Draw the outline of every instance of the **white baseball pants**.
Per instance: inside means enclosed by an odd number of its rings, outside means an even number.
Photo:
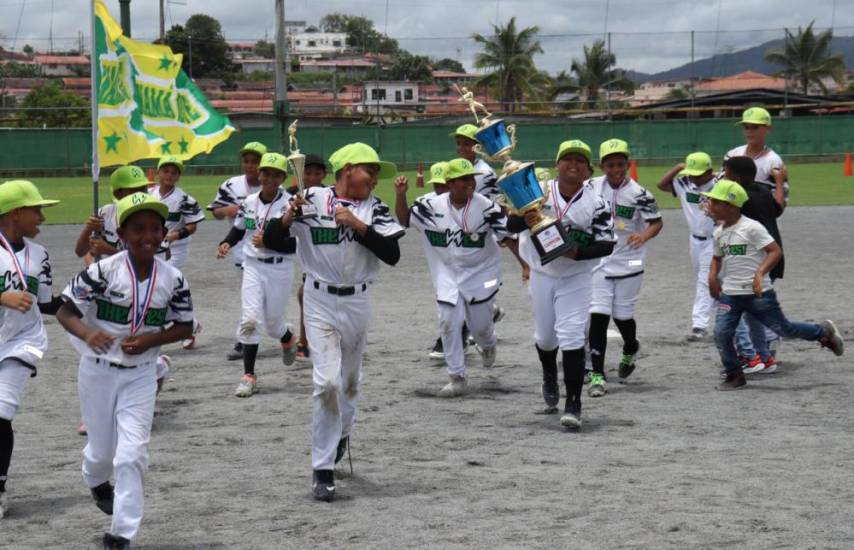
[[[643,274],[620,278],[607,278],[601,269],[593,273],[592,284],[593,291],[589,313],[595,313],[607,315],[619,320],[627,320],[633,318],[641,287]]]
[[[14,420],[15,414],[21,403],[26,385],[33,372],[31,369],[25,366],[19,361],[13,358],[7,358],[0,361],[0,418],[11,421]]]
[[[305,284],[303,303],[305,329],[313,363],[313,396],[312,465],[313,469],[333,470],[336,451],[340,439],[349,435],[355,422],[361,372],[363,350],[366,342],[368,320],[370,316],[370,306],[367,293],[358,286],[355,295],[339,296],[328,293],[325,286],[315,289],[313,279],[308,277]]]
[[[689,247],[691,260],[696,279],[695,292],[692,314],[692,328],[700,328],[705,330],[709,328],[716,301],[710,296],[708,281],[708,276],[713,254],[713,241],[711,237],[703,241],[689,235]]]
[[[586,329],[592,293],[591,273],[576,273],[568,277],[554,277],[532,270],[530,275],[529,292],[532,301],[534,317],[534,341],[541,350],[553,350],[559,347],[562,351],[583,348],[586,338]]]
[[[278,340],[287,332],[286,317],[288,301],[291,292],[293,273],[293,263],[289,258],[278,264],[267,264],[251,258],[245,258],[241,289],[241,318],[237,331],[237,338],[240,343],[254,345],[260,344],[263,333]]]
[[[467,325],[469,332],[476,344],[483,348],[495,348],[497,340],[493,320],[496,295],[483,302],[473,304],[466,302],[462,296],[458,295],[457,303],[453,305],[443,302],[438,302],[439,325],[448,375],[466,377],[466,371],[464,356],[464,346],[462,334],[463,322]]]
[[[155,364],[148,364],[129,369],[116,368],[91,356],[83,356],[80,361],[78,383],[82,422],[87,426],[87,444],[83,451],[82,473],[86,484],[90,489],[114,478],[115,490],[111,534],[132,540],[137,533],[143,516],[143,478],[149,463],[148,446],[155,407],[156,381]]]

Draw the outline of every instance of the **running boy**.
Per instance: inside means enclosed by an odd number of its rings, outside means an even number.
[[[112,526],[103,539],[106,548],[125,548],[137,533],[143,516],[143,476],[148,464],[148,448],[157,388],[155,366],[161,346],[189,337],[192,331],[193,311],[189,288],[181,272],[155,255],[166,233],[167,206],[148,194],[136,193],[117,202],[119,235],[125,243],[126,250],[94,263],[72,279],[63,292],[64,304],[57,314],[58,321],[70,333],[72,343],[81,355],[78,384],[82,417],[88,429],[88,441],[83,453],[83,477],[99,509],[112,517]]]
[[[242,203],[232,228],[217,250],[217,258],[224,258],[232,247],[242,242],[244,261],[241,295],[241,320],[236,337],[243,347],[244,374],[235,392],[236,397],[250,397],[258,391],[255,364],[262,333],[266,333],[281,343],[284,365],[292,365],[295,358],[296,338],[286,325],[287,304],[292,285],[293,271],[292,257],[296,249],[296,241],[292,237],[279,244],[267,246],[264,239],[265,229],[270,220],[282,217],[287,209],[291,195],[281,187],[287,175],[287,160],[282,154],[266,153],[262,158],[260,169],[261,190],[247,197]]]
[[[43,199],[35,186],[29,181],[18,180],[3,183],[0,187],[0,277],[0,520],[5,515],[9,507],[6,485],[14,442],[12,423],[23,396],[29,378],[36,376],[36,368],[47,349],[48,341],[41,314],[55,314],[60,303],[52,297],[52,278],[50,262],[46,249],[32,240],[39,232],[39,225],[44,221],[43,208],[56,204],[60,201]]]
[[[743,313],[748,313],[783,337],[817,341],[838,356],[843,355],[843,339],[834,324],[829,320],[820,324],[789,321],[782,312],[768,274],[781,257],[781,248],[761,224],[742,215],[741,207],[748,199],[747,193],[738,183],[725,179],[718,182],[712,191],[703,193],[711,200],[710,213],[719,224],[714,233],[714,254],[709,275],[710,292],[719,302],[715,330],[715,338],[727,377],[716,387],[720,390],[732,390],[744,386],[746,382],[733,342],[736,328]]]
[[[623,351],[618,370],[619,379],[625,379],[636,369],[635,357],[639,349],[634,311],[639,296],[645,265],[645,244],[662,230],[662,219],[654,196],[627,175],[630,153],[628,144],[624,140],[612,139],[602,143],[600,147],[600,165],[605,175],[590,180],[589,184],[595,193],[603,197],[608,204],[617,239],[617,243],[611,255],[604,257],[594,271],[592,300],[590,309],[589,342],[593,371],[588,393],[592,397],[600,397],[606,394],[604,366],[608,326],[612,315],[623,340]]]

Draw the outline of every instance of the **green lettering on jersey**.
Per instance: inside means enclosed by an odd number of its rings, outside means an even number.
[[[175,222],[180,221],[181,217],[181,213],[179,212],[169,212],[168,214],[167,221],[171,222]]]
[[[615,215],[619,217],[630,219],[634,218],[635,207],[621,205],[617,204],[615,210]]]
[[[339,231],[338,227],[329,228],[325,227],[311,227],[310,230],[312,239],[312,243],[316,245],[337,244],[339,243]]]
[[[694,204],[698,204],[700,201],[700,194],[696,193],[688,192],[686,192],[686,201],[689,203]]]
[[[256,222],[255,220],[250,218],[246,218],[245,221],[245,230],[255,230],[256,226]]]
[[[26,276],[27,289],[29,293],[37,296],[39,287],[39,278],[31,276]],[[7,281],[7,275],[11,274],[7,273],[0,276],[0,290],[5,289]],[[14,290],[13,288],[8,290]]]
[[[725,245],[721,248],[724,255],[733,256],[743,256],[747,254],[747,244],[735,244],[731,245]]]
[[[102,299],[96,299],[96,307],[97,305],[96,317],[101,320],[116,324],[123,325],[129,324],[130,307],[118,305]],[[144,324],[148,326],[163,327],[166,323],[167,308],[152,308],[148,310],[145,319]]]
[[[487,234],[485,233],[477,233],[478,237],[477,241],[472,239],[470,234],[464,234],[462,242],[462,248],[484,248]]]
[[[594,239],[592,234],[583,231],[578,229],[569,229],[568,236],[570,241],[574,242],[582,246],[587,246],[593,243]]]
[[[431,246],[438,247],[447,247],[448,245],[446,232],[438,232],[425,229],[425,235],[427,239]]]

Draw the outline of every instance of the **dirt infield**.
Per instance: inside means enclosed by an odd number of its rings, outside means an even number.
[[[664,231],[652,242],[638,317],[642,356],[628,385],[611,384],[605,399],[584,399],[584,431],[565,433],[555,416],[541,415],[539,368],[533,348],[530,305],[514,259],[505,257],[505,283],[498,300],[508,313],[498,327],[500,339],[496,367],[484,372],[475,353],[468,356],[474,392],[462,399],[443,400],[433,397],[445,381],[444,366],[425,357],[438,332],[431,282],[415,232],[402,240],[403,258],[397,268],[384,268],[372,292],[372,321],[365,363],[359,419],[352,437],[353,477],[345,460],[339,467],[339,500],[332,504],[314,502],[310,494],[310,367],[283,368],[274,341],[266,341],[257,369],[261,393],[247,400],[232,397],[242,366],[224,361],[239,313],[238,276],[228,262],[214,260],[214,246],[228,230],[223,223],[206,221],[195,238],[187,273],[203,330],[196,351],[169,349],[175,368],[158,401],[146,489],[146,511],[136,548],[305,548],[309,547],[430,548],[854,548],[854,373],[850,354],[838,359],[809,342],[784,342],[780,347],[781,369],[737,392],[717,393],[718,359],[712,343],[685,344],[693,292],[685,224],[679,211],[666,211]],[[94,507],[80,476],[80,453],[85,441],[74,432],[79,415],[76,391],[77,356],[56,321],[48,320],[51,347],[15,421],[16,445],[8,486],[12,510],[0,523],[0,545],[10,548],[93,547],[110,521]],[[854,355],[852,302],[854,207],[790,208],[781,224],[786,253],[786,277],[777,287],[784,311],[793,319],[835,319]],[[78,227],[46,226],[40,239],[52,253],[57,293],[80,266],[70,251]],[[612,339],[606,365],[615,369],[619,347]],[[289,303],[289,318],[298,319],[296,299]]]

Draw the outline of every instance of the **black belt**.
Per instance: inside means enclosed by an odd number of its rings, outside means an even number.
[[[121,369],[132,369],[137,368],[137,365],[133,365],[131,366],[125,365],[118,363],[112,362],[105,359],[99,358],[95,358],[96,363],[102,364],[111,367]]]
[[[705,241],[709,239],[709,237],[705,237],[694,235],[692,234],[691,236],[695,239],[696,239],[700,241]]]
[[[356,292],[357,286],[349,286],[337,287],[325,285],[328,293],[339,296],[347,296],[354,295]],[[314,281],[313,284],[315,289],[321,289],[321,285],[318,281]],[[367,284],[362,282],[361,287],[361,291],[364,292],[367,288]]]
[[[253,258],[254,260],[267,264],[277,264],[282,263],[285,259],[284,257],[280,256],[276,257],[262,258]]]

